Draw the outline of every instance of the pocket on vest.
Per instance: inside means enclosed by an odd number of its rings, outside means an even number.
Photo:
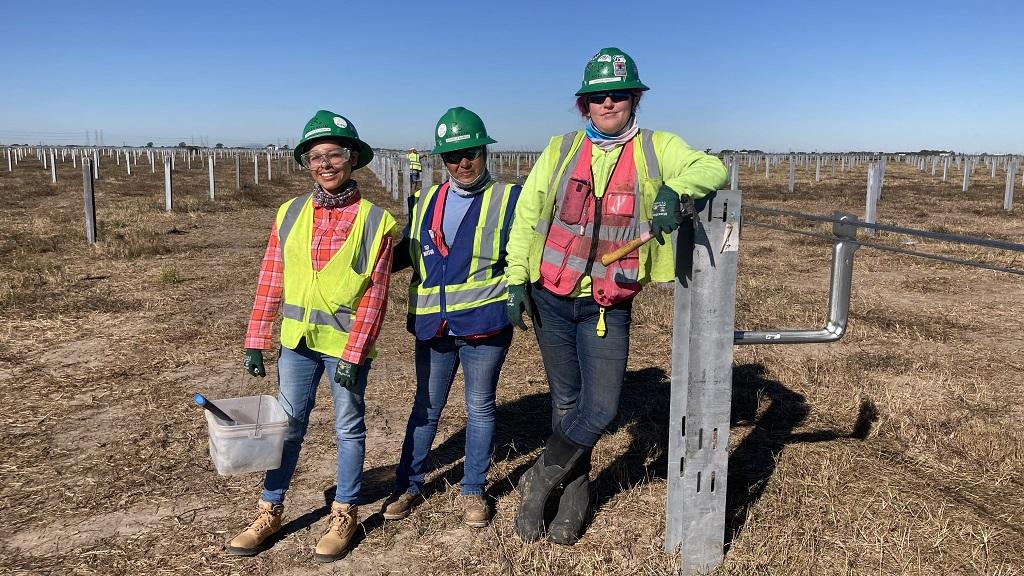
[[[592,196],[590,183],[586,181],[574,178],[570,178],[565,191],[559,210],[558,218],[567,224],[576,225],[581,223],[589,198]]]
[[[569,264],[570,256],[570,246],[574,239],[582,238],[571,232],[556,223],[551,226],[543,251],[541,266],[541,276],[544,282],[544,286],[552,292],[559,295],[567,295],[574,290],[579,278],[579,272],[566,269]]]

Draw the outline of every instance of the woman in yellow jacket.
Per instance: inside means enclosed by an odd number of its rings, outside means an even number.
[[[575,105],[587,123],[586,128],[552,138],[526,180],[516,208],[507,251],[508,314],[510,322],[525,329],[521,313],[532,314],[552,398],[552,433],[541,456],[520,480],[521,505],[516,517],[516,531],[524,541],[534,541],[546,534],[558,544],[572,544],[579,538],[590,504],[589,478],[591,450],[616,414],[627,362],[633,297],[649,282],[666,282],[674,280],[673,248],[664,238],[681,224],[681,196],[700,198],[726,184],[727,173],[720,159],[693,149],[675,134],[638,128],[636,109],[647,86],[640,81],[634,60],[622,50],[610,46],[596,53],[586,66]],[[639,237],[655,239],[606,267],[600,257]],[[548,501],[557,499],[557,513],[551,518],[544,517]]]

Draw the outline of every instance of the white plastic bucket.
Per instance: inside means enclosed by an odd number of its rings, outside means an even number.
[[[275,397],[266,395],[213,400],[215,404],[234,419],[236,423],[230,423],[215,416],[209,411],[204,411],[208,426],[209,438],[209,451],[217,472],[222,475],[232,475],[276,469],[280,466],[285,435],[288,427],[288,417]]]

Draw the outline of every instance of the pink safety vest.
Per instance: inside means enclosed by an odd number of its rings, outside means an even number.
[[[540,269],[540,285],[554,294],[565,296],[573,292],[585,274],[592,278],[592,296],[598,304],[605,307],[633,298],[641,289],[638,279],[639,267],[639,251],[635,250],[607,267],[601,265],[600,256],[618,248],[641,234],[639,185],[634,158],[634,140],[624,145],[602,197],[595,197],[591,164],[593,144],[585,137],[576,154],[571,158],[560,180],[551,224],[546,237]]]

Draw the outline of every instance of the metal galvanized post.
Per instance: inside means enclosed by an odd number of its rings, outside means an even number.
[[[209,200],[214,201],[215,199],[215,191],[214,168],[214,164],[213,157],[211,154],[207,163],[208,164],[209,178]]]
[[[399,176],[399,163],[397,157],[392,159],[392,167],[391,190],[392,200],[398,200],[400,191]]]
[[[254,163],[254,184],[259,186],[259,174],[258,163],[259,155],[254,153],[253,155]]]
[[[268,182],[272,181],[272,154],[268,149],[267,154],[267,178]]]
[[[869,164],[866,198],[865,217],[865,222],[873,224],[876,222],[877,210],[877,202],[880,195],[881,179],[881,166],[876,163]],[[874,236],[875,230],[870,228],[866,230],[867,235]]]
[[[734,155],[731,160],[730,167],[730,188],[734,190],[738,190],[739,172],[739,165]]]
[[[793,193],[795,188],[795,165],[794,156],[790,154],[789,161],[789,174],[788,189],[789,193]]]
[[[424,169],[422,173],[421,189],[421,196],[423,191],[429,190],[433,183],[433,166],[434,162],[432,157],[429,156],[424,159]]]
[[[94,179],[98,180],[100,176],[99,175],[99,156],[97,150],[94,149],[93,152],[93,163],[92,163]]]
[[[1014,163],[1011,163],[1006,172],[1006,187],[1004,197],[1003,209],[1007,211],[1011,211],[1013,206],[1013,201],[1015,182],[1015,172],[1018,166]]]
[[[57,179],[55,165],[56,164],[55,159],[55,152],[52,148],[50,151],[50,166],[52,183],[56,183]]]
[[[408,200],[412,195],[411,191],[412,189],[411,173],[408,160],[406,159],[403,163],[405,168],[404,173],[402,197],[402,202],[401,202],[404,215],[408,215]]]
[[[86,239],[89,244],[95,244],[97,235],[96,230],[96,218],[94,192],[94,181],[89,159],[83,158],[82,172],[83,176],[84,203],[85,219],[85,233]]]
[[[969,186],[970,175],[971,167],[971,163],[969,159],[965,159],[963,163],[963,177],[962,192],[968,192]]]
[[[735,312],[736,276],[741,204],[741,193],[738,189],[714,193],[697,202],[698,210],[693,226],[684,225],[678,234],[674,309],[668,455],[668,482],[665,549],[671,551],[679,548],[681,560],[680,574],[688,576],[711,571],[721,564],[724,552],[729,434],[732,382],[732,358]]]
[[[165,210],[169,212],[173,210],[172,189],[172,162],[170,158],[166,157],[164,159],[164,171],[165,179],[164,177],[165,189]]]
[[[236,192],[240,190],[240,158],[237,154],[234,159],[235,159],[235,188]]]

